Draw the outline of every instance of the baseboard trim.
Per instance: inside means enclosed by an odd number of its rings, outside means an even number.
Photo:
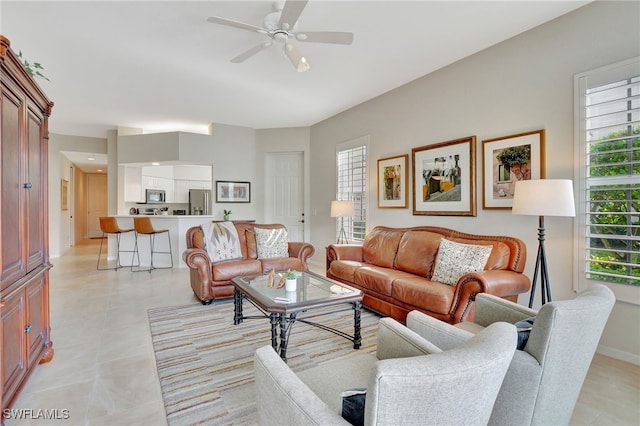
[[[630,363],[636,365],[640,365],[640,355],[635,354],[623,351],[607,346],[599,345],[597,349],[597,353],[616,359]]]

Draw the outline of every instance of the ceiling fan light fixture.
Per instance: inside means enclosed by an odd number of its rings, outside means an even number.
[[[309,70],[310,66],[305,57],[302,57],[299,62],[297,66],[297,71],[300,72],[304,72],[308,70]]]

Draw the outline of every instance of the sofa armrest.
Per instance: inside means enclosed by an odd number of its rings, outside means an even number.
[[[418,311],[412,311],[407,316],[407,327],[420,336],[442,350],[449,350],[456,347],[474,336],[474,334],[456,327]]]
[[[525,274],[507,270],[486,270],[467,274],[461,278],[469,278],[478,280],[484,286],[484,293],[492,294],[500,297],[511,296],[516,296],[529,290],[531,286],[531,281]]]
[[[203,300],[211,299],[212,297],[207,297],[210,291],[209,288],[212,281],[212,276],[211,261],[207,252],[203,249],[195,248],[184,250],[182,257],[184,261],[191,270],[190,277],[192,287],[198,296]]]
[[[473,302],[477,294],[483,293],[487,293],[502,297],[514,297],[529,290],[531,284],[529,278],[524,274],[508,270],[484,270],[486,271],[472,272],[464,275],[457,281],[451,315],[451,323],[455,324],[462,321],[471,320],[474,308]]]
[[[537,315],[537,311],[510,301],[501,298],[491,294],[484,293],[476,295],[476,304],[474,322],[479,325],[486,327],[495,322],[506,322],[514,324],[521,320],[532,317]]]
[[[258,415],[258,424],[269,425],[273,424],[292,425],[350,425],[340,415],[332,410],[308,387],[297,376],[282,360],[271,346],[265,346],[256,350],[254,358],[255,393]]]
[[[330,263],[336,260],[348,260],[362,262],[363,260],[363,249],[361,245],[349,244],[331,244],[326,247],[326,269],[329,270]]]
[[[295,257],[300,259],[306,269],[308,270],[307,261],[315,252],[315,248],[312,244],[304,242],[289,242],[288,247],[289,257]]]
[[[376,356],[379,360],[384,359],[403,358],[443,352],[442,350],[432,343],[398,322],[390,318],[380,318],[377,334],[377,349]]]

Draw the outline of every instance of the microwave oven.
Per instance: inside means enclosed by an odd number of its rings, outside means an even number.
[[[146,196],[145,200],[147,204],[160,203],[165,203],[166,201],[166,195],[165,190],[153,189],[146,189]]]

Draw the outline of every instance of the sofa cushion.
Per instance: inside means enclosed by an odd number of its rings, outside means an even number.
[[[254,229],[256,241],[258,258],[269,258],[288,257],[288,238],[286,229],[282,228],[278,229],[266,229],[255,227]]]
[[[279,271],[285,271],[289,269],[294,270],[303,270],[305,269],[300,259],[296,257],[279,257],[275,258],[265,258],[259,259],[262,265],[262,272],[264,273],[268,272],[272,270]]]
[[[227,260],[242,259],[242,254],[237,231],[232,222],[211,222],[203,226],[204,242],[205,248],[212,262],[214,263]]]
[[[492,246],[487,246],[467,244],[462,244],[442,238],[440,244],[436,260],[436,265],[432,280],[438,282],[455,286],[459,278],[467,273],[479,271],[483,270],[491,253]]]
[[[345,260],[336,260],[331,262],[328,273],[330,274],[338,279],[351,283],[355,282],[355,271],[366,264],[357,261]]]
[[[425,277],[430,278],[434,265],[440,242],[442,235],[437,233],[425,231],[406,231],[403,235],[399,243],[398,251],[395,262],[395,268],[404,271]]]
[[[375,228],[366,236],[363,246],[363,258],[364,262],[373,265],[389,268],[393,268],[396,255],[399,243],[404,231],[391,230]]]
[[[464,244],[469,244],[487,246],[491,246],[493,247],[490,255],[484,268],[486,270],[500,270],[509,269],[509,264],[511,251],[508,245],[503,242],[492,240],[474,240],[459,238],[450,238],[450,240]]]
[[[455,287],[437,282],[431,281],[420,277],[415,276],[406,278],[400,278],[394,281],[391,296],[395,299],[403,303],[414,306],[427,311],[442,314],[449,314],[454,299],[455,291]]]
[[[252,259],[241,259],[232,261],[220,262],[212,265],[213,281],[228,281],[236,277],[240,276],[258,274],[262,273],[262,266],[259,260]]]
[[[404,277],[408,278],[415,275],[406,272],[370,265],[364,265],[364,266],[356,270],[354,276],[354,283],[378,293],[391,297],[392,291],[391,291],[394,280]]]

